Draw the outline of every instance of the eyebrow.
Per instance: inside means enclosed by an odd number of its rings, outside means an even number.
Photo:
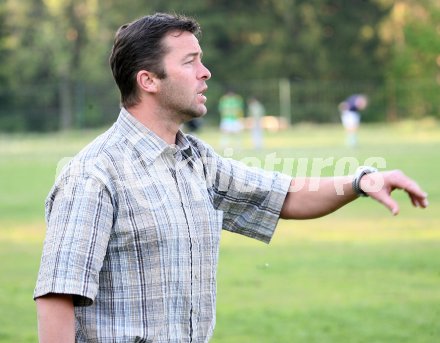
[[[203,56],[203,52],[201,51],[199,52],[194,52],[186,54],[183,58],[183,60],[184,60],[190,57],[195,57],[200,56],[200,58],[201,60]]]

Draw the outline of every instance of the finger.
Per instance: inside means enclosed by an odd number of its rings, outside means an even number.
[[[408,178],[404,178],[406,179],[399,185],[397,187],[405,191],[412,197],[417,197],[423,199],[427,197],[427,195],[420,187],[416,182]]]
[[[405,176],[402,172],[398,171],[397,177],[395,179],[394,187],[404,190],[409,196],[414,207],[418,207],[425,208],[428,206],[427,193],[425,193],[415,181]]]
[[[409,193],[408,192],[409,199],[410,197],[411,202],[414,207],[421,207],[421,200],[420,198],[413,195]]]
[[[425,193],[423,197],[419,197],[409,193],[408,194],[414,206],[424,208],[428,207],[429,203],[426,195]]]
[[[398,214],[399,212],[399,207],[397,202],[388,194],[384,193],[379,193],[381,194],[374,194],[376,195],[371,194],[370,196],[374,198],[388,208],[394,216]]]
[[[390,207],[389,207],[392,214],[394,216],[398,215],[400,210],[398,205],[399,204],[395,203]]]

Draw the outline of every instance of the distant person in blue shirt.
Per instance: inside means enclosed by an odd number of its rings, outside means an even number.
[[[368,100],[366,96],[361,94],[356,94],[349,97],[345,100],[339,104],[339,109],[341,113],[341,120],[344,128],[346,132],[346,145],[352,148],[358,146],[358,140],[357,135],[360,123],[361,117],[359,111],[365,109],[368,103]]]

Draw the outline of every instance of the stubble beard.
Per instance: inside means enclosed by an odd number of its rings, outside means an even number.
[[[198,118],[203,117],[207,113],[207,109],[205,104],[197,103],[197,99],[190,95],[188,96],[184,90],[180,87],[176,87],[168,80],[165,81],[165,86],[161,95],[161,101],[163,109],[182,123]],[[198,95],[194,96],[198,98]]]

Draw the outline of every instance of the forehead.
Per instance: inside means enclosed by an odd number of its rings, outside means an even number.
[[[167,49],[167,56],[179,58],[191,53],[202,53],[201,48],[198,40],[192,33],[185,31],[182,32],[178,31],[174,31],[167,34],[165,37],[163,42]]]

